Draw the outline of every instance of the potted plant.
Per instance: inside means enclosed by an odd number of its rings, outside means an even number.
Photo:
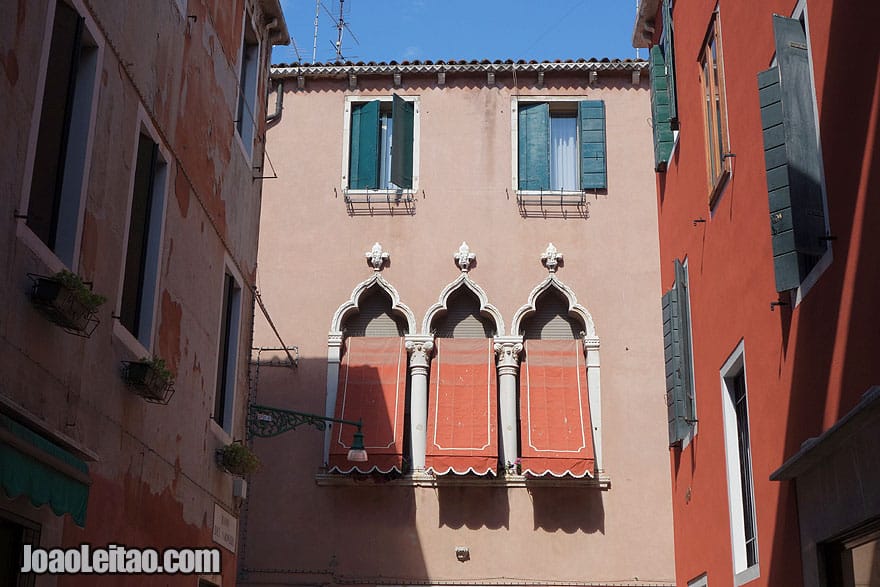
[[[44,276],[29,274],[33,282],[31,293],[31,301],[48,319],[71,333],[89,336],[99,322],[95,316],[99,307],[106,301],[106,297],[92,292],[90,286],[85,283],[79,275],[65,269],[51,276]]]
[[[236,441],[216,450],[216,458],[219,467],[229,473],[236,476],[247,476],[257,471],[260,467],[261,463],[257,455],[240,441]]]
[[[148,401],[156,403],[167,404],[174,392],[174,377],[171,371],[167,368],[164,360],[157,357],[145,357],[137,361],[123,361],[123,377],[128,385]]]

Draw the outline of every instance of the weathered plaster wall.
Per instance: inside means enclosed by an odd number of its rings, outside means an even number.
[[[452,256],[464,239],[478,258],[470,274],[502,314],[507,328],[533,288],[548,275],[539,258],[551,240],[564,255],[565,265],[557,273],[591,313],[600,337],[605,467],[612,479],[611,491],[581,488],[509,488],[316,487],[313,476],[321,464],[322,434],[308,428],[254,443],[266,466],[252,479],[246,530],[245,584],[326,581],[331,575],[356,582],[423,580],[493,581],[501,578],[582,581],[613,580],[673,581],[672,535],[667,468],[656,210],[653,185],[647,84],[632,86],[630,74],[602,75],[595,87],[585,86],[586,75],[548,77],[542,90],[520,80],[520,96],[568,96],[605,100],[607,116],[608,193],[588,194],[589,218],[522,218],[512,183],[511,100],[514,95],[511,76],[500,74],[494,87],[486,87],[486,75],[447,76],[446,87],[437,87],[435,77],[404,76],[404,87],[393,90],[390,79],[359,76],[357,91],[349,92],[346,81],[307,80],[305,90],[295,90],[296,79],[287,80],[282,121],[268,133],[278,177],[264,191],[258,282],[265,301],[286,341],[300,347],[299,369],[259,366],[258,403],[323,414],[326,389],[327,336],[333,313],[372,272],[363,255],[378,240],[392,257],[383,274],[413,311],[419,327],[426,311],[459,273]],[[341,191],[345,96],[389,96],[392,92],[420,97],[420,177],[414,216],[348,216]],[[258,319],[255,346],[273,346],[271,331]],[[462,564],[455,559],[454,547],[469,546],[472,560]]]
[[[84,195],[81,250],[72,268],[109,299],[99,310],[100,325],[89,340],[68,335],[30,308],[26,273],[52,274],[64,267],[15,215],[26,209],[30,164],[28,153],[36,139],[35,117],[42,95],[41,63],[48,43],[47,17],[54,9],[54,1],[4,3],[0,9],[0,96],[0,123],[7,138],[5,155],[0,162],[0,235],[0,374],[0,392],[4,399],[32,413],[42,424],[67,436],[99,458],[89,466],[93,481],[85,530],[64,521],[64,545],[121,543],[132,546],[211,546],[214,503],[235,512],[231,477],[219,471],[214,461],[215,448],[243,434],[253,296],[250,292],[255,273],[261,185],[252,167],[262,165],[266,80],[259,76],[253,163],[246,155],[234,130],[243,16],[246,4],[263,44],[258,71],[265,72],[269,45],[260,2],[187,2],[184,14],[175,0],[146,3],[73,1],[101,46],[94,122]],[[141,123],[153,128],[167,158],[169,172],[152,349],[140,348],[115,318],[121,293],[134,157]],[[243,279],[234,433],[231,438],[212,421],[224,276],[227,265]],[[176,393],[167,407],[149,404],[129,391],[119,375],[120,361],[138,359],[147,354],[163,357],[176,377]],[[233,584],[235,556],[224,549],[224,575]],[[59,584],[92,584],[94,577],[85,580],[59,579]],[[192,585],[193,577],[182,577],[167,583]],[[59,546],[48,533],[44,545]]]

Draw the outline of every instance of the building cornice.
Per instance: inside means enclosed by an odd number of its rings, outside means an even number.
[[[640,72],[649,66],[646,60],[599,60],[592,60],[531,62],[521,61],[447,61],[379,62],[357,63],[347,62],[303,64],[297,63],[272,65],[271,70],[271,77],[277,79],[303,76],[307,78],[330,78],[351,75],[359,76],[400,74],[477,73],[495,73],[514,72],[519,73],[620,72]]]

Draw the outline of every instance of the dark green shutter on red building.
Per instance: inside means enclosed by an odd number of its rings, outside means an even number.
[[[813,98],[806,36],[799,20],[773,15],[777,66],[758,74],[772,245],[776,286],[778,293],[797,288],[818,259],[826,250],[827,244],[823,237],[826,231]]]

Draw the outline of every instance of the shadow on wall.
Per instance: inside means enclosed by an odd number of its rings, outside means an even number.
[[[534,529],[550,532],[561,531],[570,534],[581,532],[591,534],[596,532],[605,533],[605,516],[602,492],[594,488],[554,488],[533,488],[529,489],[534,511]]]
[[[880,249],[880,233],[873,228],[880,225],[880,146],[877,139],[880,132],[880,45],[867,43],[855,50],[851,39],[872,38],[873,24],[880,16],[880,4],[864,3],[855,11],[850,3],[837,0],[831,9],[827,56],[813,54],[814,63],[828,58],[819,115],[830,227],[833,240],[833,263],[798,308],[796,339],[787,351],[792,353],[793,371],[790,394],[792,398],[786,429],[785,451],[777,465],[794,454],[805,439],[815,436],[853,408],[870,385],[880,383],[880,368],[874,352],[880,342],[880,307],[875,303],[880,277],[880,266],[876,262],[876,251]],[[790,580],[790,565],[800,566],[800,559],[785,538],[798,535],[794,482],[788,481],[782,486],[769,574],[769,584],[783,584]],[[821,32],[823,23],[816,21],[812,28]]]
[[[446,526],[456,530],[464,527],[474,530],[484,527],[490,529],[509,529],[510,507],[506,488],[500,487],[449,486],[439,487],[437,492],[439,505],[439,527]]]

